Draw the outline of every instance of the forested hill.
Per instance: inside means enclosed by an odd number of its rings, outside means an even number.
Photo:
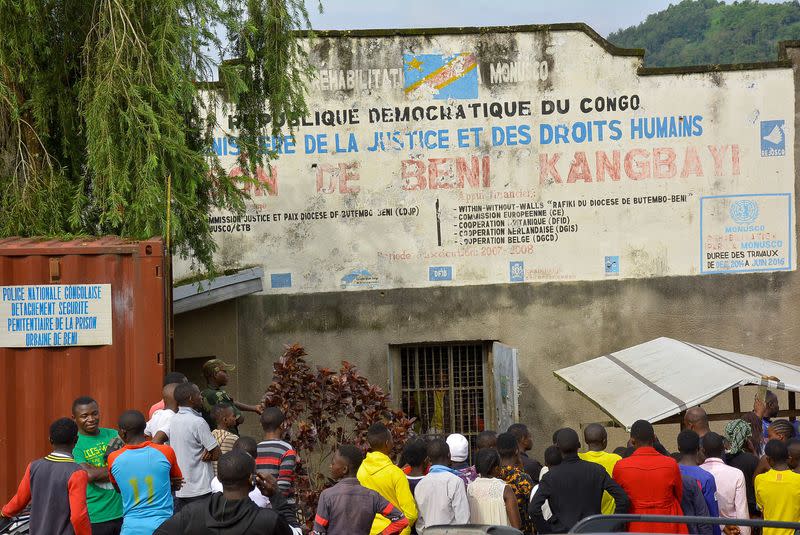
[[[660,12],[649,15],[644,23],[609,34],[608,40],[618,46],[626,48],[642,48],[646,50],[645,65],[653,67],[729,63],[740,63],[777,60],[777,45],[780,40],[800,39],[800,3],[796,1],[772,4],[749,0],[740,1],[729,4],[716,0],[684,0]]]

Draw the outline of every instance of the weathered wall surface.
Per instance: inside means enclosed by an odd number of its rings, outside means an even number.
[[[443,282],[430,288],[380,289],[382,282],[362,285],[363,291],[258,295],[236,300],[238,365],[249,373],[237,376],[240,398],[257,398],[271,378],[271,365],[286,343],[302,343],[318,364],[335,364],[343,358],[352,359],[376,382],[387,384],[388,345],[434,341],[497,340],[520,349],[521,419],[535,430],[537,452],[548,444],[551,432],[561,426],[608,419],[577,394],[568,392],[552,375],[553,370],[661,336],[670,337],[800,364],[797,348],[800,341],[800,281],[795,271],[700,276],[702,242],[699,221],[699,197],[711,194],[790,193],[791,214],[785,206],[767,206],[751,195],[746,198],[760,205],[766,233],[785,236],[777,257],[794,264],[787,254],[795,249],[796,124],[794,87],[797,75],[787,68],[752,71],[637,77],[638,57],[613,57],[582,34],[569,37],[590,46],[582,53],[572,52],[572,66],[557,61],[551,71],[561,68],[566,77],[574,68],[597,81],[592,96],[603,86],[609,94],[646,84],[671,86],[671,91],[648,93],[647,108],[637,114],[700,114],[713,138],[648,141],[647,151],[663,143],[674,147],[722,145],[740,144],[740,175],[734,175],[732,165],[717,177],[713,158],[704,163],[704,177],[633,181],[622,177],[619,183],[568,183],[564,176],[559,188],[643,187],[643,195],[684,189],[687,202],[647,205],[626,212],[588,211],[580,215],[582,240],[558,242],[561,266],[584,259],[590,264],[613,243],[623,252],[629,243],[664,252],[663,270],[643,270],[634,278],[624,271],[633,259],[622,254],[619,277],[573,271],[570,279],[593,278],[606,280],[510,284],[506,257],[503,284],[477,284],[499,281],[488,267],[467,286],[453,287]],[[222,242],[223,258],[286,260],[278,233],[255,235],[226,235]],[[762,155],[760,121],[785,120],[781,130],[787,139],[784,156]],[[726,98],[726,89],[768,82],[770,89],[743,107],[740,101]],[[730,203],[713,207],[713,217],[753,216],[752,205],[741,205],[736,212]],[[435,37],[415,37],[413,52],[428,51],[447,40]],[[331,257],[364,253],[361,233]],[[564,147],[565,177],[578,147]],[[298,257],[318,255],[313,241],[297,250]],[[540,175],[537,157],[525,173],[538,184]],[[627,72],[624,82],[604,77],[609,69]],[[189,315],[176,319],[176,331],[195,321]],[[529,262],[543,250],[537,247],[531,257],[525,257],[526,282]],[[561,43],[562,33],[547,34],[550,43]],[[730,411],[729,401],[717,400],[714,405]],[[585,93],[570,83],[571,96]],[[692,86],[712,92],[708,94],[686,90]],[[309,232],[309,225],[295,225],[296,231]],[[339,92],[340,102],[350,102],[348,94]],[[615,433],[611,442],[621,443],[622,433]],[[590,226],[596,215],[601,223],[595,229]],[[477,263],[489,265],[497,259],[487,258]],[[728,247],[727,252],[742,251],[740,247]],[[508,180],[520,179],[515,170]],[[753,122],[754,105],[760,113]],[[296,181],[314,180],[314,174]],[[744,409],[751,398],[743,396]],[[272,202],[266,193],[261,201]],[[336,156],[343,161],[353,155]]]
[[[197,358],[213,355],[220,359],[235,358],[238,352],[238,336],[237,309],[235,301],[228,301],[180,315],[176,316],[175,327],[175,351],[178,358]]]
[[[677,75],[640,72],[641,57],[612,47],[591,33],[575,28],[552,31],[324,35],[312,44],[310,58],[320,72],[311,84],[308,113],[278,148],[280,156],[264,174],[247,216],[211,215],[220,249],[218,260],[227,267],[245,264],[264,265],[267,293],[294,293],[516,282],[594,280],[794,269],[793,150],[794,129],[790,122],[793,81],[788,67]],[[226,124],[216,132],[214,149],[234,176],[238,172],[235,124]],[[275,139],[264,139],[265,148],[276,148]]]
[[[664,335],[757,355],[800,363],[797,352],[800,288],[795,273],[697,278],[688,277],[647,280],[535,285],[497,285],[459,288],[402,290],[286,296],[256,296],[240,299],[240,364],[252,370],[239,388],[257,395],[271,379],[271,365],[286,343],[302,342],[317,363],[333,365],[345,357],[357,363],[374,382],[387,385],[387,350],[389,344],[486,339],[496,339],[519,349],[521,419],[539,432],[535,447],[541,452],[552,432],[559,427],[609,419],[581,397],[568,391],[552,374],[553,370]]]

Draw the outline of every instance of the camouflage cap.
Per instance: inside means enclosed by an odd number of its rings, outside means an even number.
[[[204,363],[203,368],[203,372],[206,377],[210,377],[217,373],[220,369],[221,370],[231,371],[235,369],[235,366],[227,363],[220,359],[212,359]]]

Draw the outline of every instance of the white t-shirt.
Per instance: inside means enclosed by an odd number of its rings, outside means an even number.
[[[145,434],[154,438],[157,432],[162,431],[169,437],[169,425],[172,418],[176,413],[170,409],[161,409],[154,412],[153,416],[151,418],[147,423],[145,430]]]
[[[549,505],[549,501],[545,499],[545,501],[541,508],[543,515],[544,520],[550,520],[552,517],[552,512]],[[539,488],[538,484],[533,487],[531,494],[531,498],[530,501],[532,502]]]
[[[552,517],[552,513],[549,505],[549,501],[546,500],[542,506],[542,510],[543,516],[545,520],[550,520]],[[539,477],[540,481],[549,471],[549,467],[545,466],[541,469]],[[536,484],[533,488],[530,497],[530,501],[532,502],[537,491],[539,487],[539,484]]]
[[[268,498],[262,494],[258,488],[254,488],[249,494],[250,499],[260,508],[266,508],[270,506],[270,502]],[[214,477],[211,483],[211,489],[212,493],[219,493],[223,492],[223,488],[221,483],[217,477]]]
[[[177,498],[191,498],[210,494],[210,484],[214,476],[213,463],[200,460],[205,451],[211,451],[220,446],[212,434],[208,425],[199,412],[190,407],[182,406],[170,422],[170,445],[174,451],[184,479],[184,484],[176,493]]]

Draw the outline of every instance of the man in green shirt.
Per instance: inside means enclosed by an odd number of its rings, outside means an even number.
[[[259,414],[263,413],[263,405],[254,406],[234,401],[232,397],[222,388],[227,385],[229,380],[228,371],[233,371],[235,367],[219,359],[212,359],[203,364],[203,371],[208,387],[201,392],[203,403],[202,415],[209,425],[210,429],[215,429],[216,423],[211,416],[211,410],[215,405],[224,404],[232,407],[236,418],[236,426],[229,431],[239,435],[238,426],[243,423],[243,416],[241,411],[247,411]]]
[[[77,443],[73,451],[74,460],[87,471],[89,483],[87,490],[87,505],[93,535],[119,535],[122,525],[123,510],[120,494],[116,492],[109,480],[109,475],[105,454],[110,442],[119,436],[117,431],[100,427],[100,413],[98,403],[90,397],[80,397],[73,402],[72,411],[79,430]]]

